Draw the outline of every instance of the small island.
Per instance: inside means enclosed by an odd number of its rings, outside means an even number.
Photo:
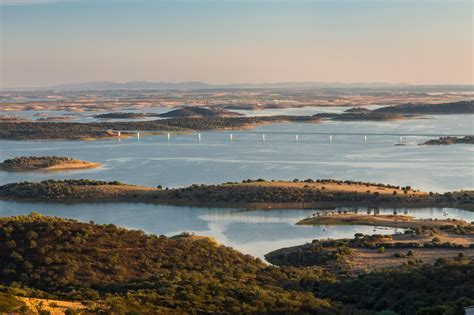
[[[8,159],[0,163],[0,170],[9,171],[19,171],[42,170],[46,171],[59,170],[84,169],[100,167],[99,163],[90,162],[79,160],[74,159],[69,157],[57,156],[42,156],[38,157],[34,156],[23,156],[21,157],[16,157],[12,159]]]
[[[94,118],[101,119],[134,119],[145,118],[149,116],[149,115],[143,113],[129,112],[113,112],[111,113],[106,113],[95,115]]]
[[[449,136],[447,137],[441,137],[437,139],[435,139],[429,140],[421,144],[424,145],[442,145],[463,144],[474,144],[474,136],[470,136],[458,137]]]
[[[184,107],[157,115],[158,117],[169,118],[192,118],[213,117],[233,117],[242,116],[241,114],[223,109],[214,108],[196,107],[186,106],[188,107]]]

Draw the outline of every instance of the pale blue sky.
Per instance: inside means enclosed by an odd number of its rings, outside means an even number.
[[[419,84],[472,84],[473,68],[472,59],[473,54],[472,1],[465,0],[256,0],[9,0],[1,0],[1,63],[2,87],[44,86],[54,84],[100,80],[123,81],[145,80],[154,81],[201,81],[217,83],[299,81],[386,82],[403,82]]]

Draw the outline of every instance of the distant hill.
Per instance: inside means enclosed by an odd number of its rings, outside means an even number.
[[[366,108],[362,107],[354,107],[349,109],[348,109],[344,112],[347,113],[366,113],[370,112],[370,110]]]
[[[229,117],[240,116],[240,114],[232,112],[226,110],[216,109],[211,109],[200,107],[185,107],[174,110],[158,115],[159,117],[168,118],[178,118],[187,117],[185,118],[194,117]]]
[[[183,82],[179,83],[161,82],[134,81],[130,82],[122,83],[107,81],[99,81],[95,82],[75,83],[51,86],[45,89],[58,90],[191,90],[212,88],[209,84],[198,82]]]

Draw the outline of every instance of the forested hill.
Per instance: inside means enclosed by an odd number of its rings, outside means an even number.
[[[94,312],[125,314],[129,312],[148,314],[163,312],[213,314],[219,313],[250,314],[270,314],[305,313],[334,314],[337,310],[333,303],[317,298],[312,294],[303,292],[300,284],[302,277],[319,281],[325,279],[321,270],[301,271],[294,269],[285,269],[269,266],[250,256],[242,254],[230,248],[216,244],[213,240],[187,235],[171,238],[160,236],[147,235],[140,231],[127,230],[111,225],[87,224],[69,220],[32,214],[30,215],[0,219],[0,285],[14,285],[43,291],[45,296],[67,299],[93,301]]]

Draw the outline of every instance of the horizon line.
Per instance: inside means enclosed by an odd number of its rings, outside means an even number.
[[[348,85],[363,85],[367,87],[379,87],[380,85],[398,87],[425,87],[448,86],[470,86],[474,87],[474,83],[414,83],[398,82],[394,83],[379,81],[373,81],[369,82],[363,81],[306,81],[280,81],[270,82],[250,83],[246,82],[234,83],[211,83],[204,81],[162,81],[164,80],[156,81],[139,80],[125,81],[93,80],[89,81],[69,82],[42,86],[14,87],[0,87],[0,91],[43,90],[47,90],[59,88],[65,88],[70,85],[72,90],[74,85],[101,84],[115,84],[119,85],[134,84],[164,84],[175,85],[196,84],[207,85],[210,89],[215,88],[238,88],[248,86],[246,87],[271,86],[289,84],[296,85],[292,88],[298,88],[298,85],[315,85],[313,86],[300,86],[300,88],[317,88],[317,85]],[[142,88],[152,90],[154,88]],[[283,88],[290,88],[288,87],[280,87]],[[97,89],[101,89],[99,86]]]

